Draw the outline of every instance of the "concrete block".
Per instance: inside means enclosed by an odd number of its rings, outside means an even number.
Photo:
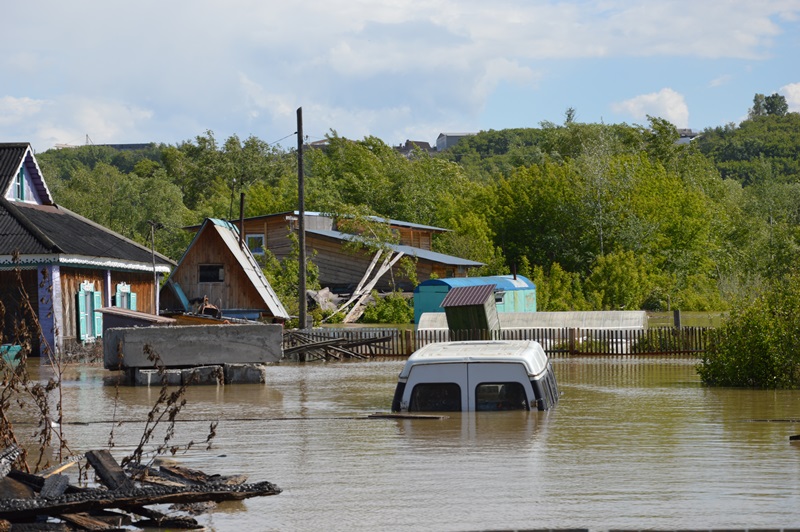
[[[224,372],[222,366],[216,365],[200,366],[181,370],[182,379],[183,385],[213,385],[224,384]]]
[[[135,386],[162,386],[162,378],[165,377],[168,385],[173,386],[177,386],[181,385],[182,379],[181,370],[165,370],[163,376],[159,374],[158,370],[154,369],[145,369],[137,368],[132,370],[132,381]]]
[[[282,355],[283,326],[272,324],[232,324],[228,325],[195,325],[162,327],[112,328],[105,331],[104,343],[104,364],[106,369],[118,370],[121,362],[123,368],[152,368],[154,363],[146,358],[145,345],[159,355],[162,364],[167,367],[182,367],[229,363],[234,364],[261,364],[279,361]],[[119,352],[123,355],[120,361]]]
[[[225,384],[262,384],[266,382],[266,367],[262,364],[224,364]]]

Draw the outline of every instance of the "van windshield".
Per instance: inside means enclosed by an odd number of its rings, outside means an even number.
[[[483,411],[514,410],[524,410],[529,409],[529,404],[522,384],[518,382],[505,382],[501,383],[482,383],[476,386],[475,395],[475,411]]]
[[[460,386],[455,383],[422,383],[415,385],[410,400],[409,411],[448,411],[452,412],[457,411],[461,411],[461,393]]]

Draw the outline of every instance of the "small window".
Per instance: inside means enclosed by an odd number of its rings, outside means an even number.
[[[20,201],[25,201],[25,185],[24,168],[20,168],[20,170],[17,176],[15,184],[15,198]]]
[[[224,266],[221,264],[201,264],[199,267],[199,283],[211,283],[224,282]]]
[[[455,383],[422,383],[416,385],[413,390],[410,401],[409,410],[418,412],[425,411],[461,411],[461,393],[460,386]]]
[[[253,255],[264,255],[264,234],[247,234],[246,237],[247,245],[249,249]]]
[[[94,312],[102,307],[102,295],[100,291],[96,291],[94,283],[89,281],[85,281],[81,283],[79,291],[76,295],[78,316],[78,324],[77,337],[82,342],[90,342],[99,337],[102,337],[102,313]]]
[[[527,410],[530,408],[523,385],[518,382],[507,382],[503,383],[482,383],[477,386],[475,391],[476,403],[475,407],[476,411],[520,410]]]
[[[136,299],[137,301],[136,293],[131,292],[130,284],[124,283],[117,284],[113,304],[113,306],[133,310],[137,310]]]

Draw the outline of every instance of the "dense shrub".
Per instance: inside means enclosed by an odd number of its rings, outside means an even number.
[[[719,386],[774,388],[796,388],[800,383],[800,292],[800,276],[790,275],[771,285],[765,294],[746,304],[740,304],[733,309],[704,355],[698,368],[698,373],[705,384]]]
[[[414,314],[412,303],[400,292],[393,292],[388,294],[384,297],[379,297],[376,292],[373,292],[373,302],[368,305],[365,310],[363,316],[362,321],[366,323],[405,324],[413,322]]]

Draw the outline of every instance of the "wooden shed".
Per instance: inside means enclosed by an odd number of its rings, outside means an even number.
[[[288,314],[264,275],[254,256],[239,235],[238,229],[232,224],[222,220],[209,218],[203,223],[189,247],[161,290],[161,309],[165,311],[189,312],[196,305],[204,300],[220,309],[225,317],[272,318],[279,322],[289,318]]]
[[[500,325],[495,300],[495,284],[458,287],[451,289],[442,301],[441,306],[446,312],[448,330],[465,331],[499,331]]]

